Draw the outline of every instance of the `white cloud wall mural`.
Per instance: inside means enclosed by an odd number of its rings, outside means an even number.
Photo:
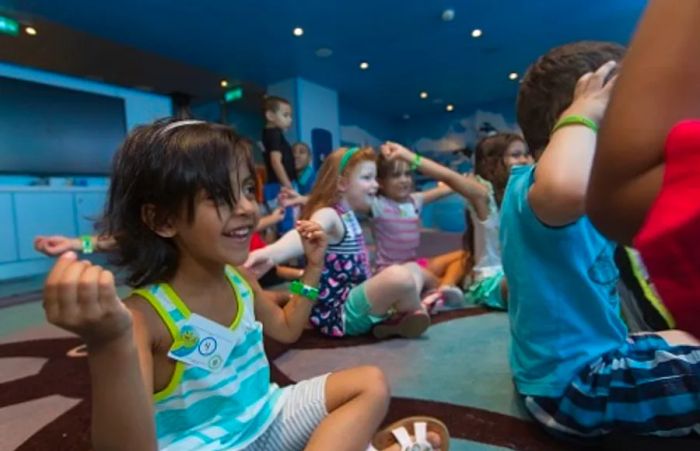
[[[485,124],[489,124],[496,130],[500,132],[515,132],[520,133],[520,129],[515,122],[509,122],[503,114],[479,110],[467,117],[455,120],[450,123],[446,132],[440,138],[430,138],[424,137],[409,143],[411,147],[420,152],[448,152],[460,150],[466,147],[473,148],[480,137],[479,129]]]

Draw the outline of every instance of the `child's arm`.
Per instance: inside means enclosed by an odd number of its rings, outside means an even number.
[[[594,160],[587,206],[591,218],[603,233],[620,242],[629,244],[641,226],[649,208],[657,195],[663,179],[665,141],[673,125],[683,119],[700,117],[700,26],[700,2],[651,0],[635,34],[623,64],[618,82],[601,130],[598,152]]]
[[[34,240],[34,246],[37,251],[43,253],[48,256],[56,256],[68,251],[83,252],[83,247],[82,238],[71,238],[64,236],[54,235],[56,236],[37,236]],[[95,235],[89,237],[92,243],[93,251],[98,252],[104,252],[113,250],[116,246],[116,242],[112,236],[103,236]]]
[[[284,215],[285,213],[283,208],[276,208],[271,214],[264,216],[260,219],[256,228],[256,231],[261,231],[276,224],[280,222],[284,219]]]
[[[281,185],[288,188],[292,188],[292,185],[290,179],[286,173],[282,160],[283,158],[282,152],[278,150],[271,150],[270,153],[270,160],[272,168],[276,175]]]
[[[146,355],[141,361],[147,363],[151,355],[148,334],[138,327],[134,327],[138,322],[117,297],[113,274],[85,261],[77,261],[74,253],[70,252],[61,256],[47,278],[44,293],[44,308],[49,322],[81,336],[87,346],[91,379],[92,401],[92,437],[94,450],[128,449],[157,450],[153,411],[151,402],[152,384],[152,366],[145,365],[142,375],[139,357],[144,350]]]
[[[483,220],[487,218],[489,213],[488,202],[488,189],[483,185],[475,180],[466,178],[456,172],[425,157],[417,157],[415,153],[396,143],[389,142],[381,146],[381,150],[387,159],[400,159],[410,164],[414,164],[418,160],[418,168],[423,174],[443,182],[453,190],[466,198],[474,207],[479,218]]]
[[[301,238],[297,230],[290,230],[278,240],[264,248],[256,250],[250,253],[248,258],[244,264],[244,267],[252,272],[256,277],[260,277],[273,267],[288,260],[302,256],[304,251]],[[340,241],[343,229],[341,221],[336,211],[330,208],[323,208],[314,213],[311,220],[319,224],[328,237],[335,242]]]
[[[290,188],[283,188],[279,196],[280,200],[280,204],[284,207],[291,207],[301,205],[305,205],[308,200],[308,196],[303,196],[294,190]]]
[[[423,203],[424,205],[428,203],[433,202],[455,192],[451,188],[442,182],[439,182],[437,187],[430,189],[424,191],[419,193],[423,198]]]
[[[552,134],[550,141],[539,160],[535,170],[535,180],[528,194],[528,201],[539,220],[550,226],[563,226],[574,222],[585,215],[585,200],[592,162],[596,146],[596,132],[589,127],[577,124],[562,127]],[[605,78],[616,68],[616,63],[612,61],[603,65],[594,72],[583,75],[577,82],[572,103],[559,117],[563,118],[569,116],[584,116],[597,124],[601,120],[608,102],[614,79],[605,84]]]
[[[252,284],[255,292],[255,316],[262,323],[267,335],[276,340],[285,343],[292,343],[298,340],[306,325],[313,305],[313,301],[297,294],[292,294],[285,306],[281,308],[271,300],[254,280]],[[312,221],[298,221],[297,230],[302,238],[307,265],[301,280],[303,284],[314,288],[318,287],[324,263],[325,250],[327,245],[327,238],[320,225]]]

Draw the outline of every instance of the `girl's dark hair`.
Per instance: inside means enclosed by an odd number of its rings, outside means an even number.
[[[195,197],[203,190],[219,204],[227,204],[232,209],[237,200],[234,188],[244,182],[231,179],[231,170],[242,165],[247,165],[253,178],[255,173],[251,150],[251,143],[228,126],[202,122],[179,123],[171,118],[134,128],[114,157],[108,201],[103,217],[98,226],[101,234],[113,236],[117,243],[116,264],[127,269],[129,285],[136,286],[169,280],[178,268],[180,253],[172,239],[162,237],[151,230],[184,213],[189,222],[194,221]],[[144,217],[147,206],[153,210],[148,225]]]
[[[500,133],[484,138],[478,142],[475,151],[475,158],[474,171],[476,175],[490,182],[492,185],[497,206],[500,208],[509,176],[509,170],[505,163],[504,158],[507,150],[513,142],[525,142],[523,137],[514,133]],[[467,254],[467,268],[473,268],[474,264],[474,225],[468,209],[465,211],[467,228],[463,236],[463,248],[469,251]]]
[[[494,191],[494,196],[499,207],[501,203],[509,175],[509,170],[504,161],[504,156],[509,146],[515,142],[525,142],[523,137],[514,133],[500,133],[483,139],[476,145],[475,155],[474,174],[492,183]]]

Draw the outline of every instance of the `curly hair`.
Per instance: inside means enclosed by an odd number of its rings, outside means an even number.
[[[554,48],[539,58],[527,71],[520,86],[517,101],[517,118],[528,146],[533,155],[537,159],[548,143],[551,130],[561,113],[571,104],[574,89],[579,78],[586,73],[594,71],[609,60],[620,61],[626,52],[623,46],[611,42],[581,41]]]

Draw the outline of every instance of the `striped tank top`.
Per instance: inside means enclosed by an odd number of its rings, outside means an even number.
[[[213,372],[178,361],[171,379],[166,388],[154,395],[154,407],[158,446],[160,450],[233,450],[244,448],[265,432],[282,408],[283,391],[270,382],[270,369],[263,347],[262,324],[255,320],[252,289],[234,268],[227,267],[226,275],[233,288],[238,306],[236,317],[230,326],[232,332],[241,327],[244,332],[220,371]],[[179,332],[186,324],[191,312],[168,283],[160,283],[139,289],[134,292],[148,301],[166,325],[174,341],[178,342]]]
[[[420,242],[420,230],[421,224],[420,217],[423,201],[423,194],[415,193],[410,196],[409,201],[400,203],[381,195],[376,197],[372,205],[372,228],[376,244],[376,270],[380,271],[393,264],[400,264],[416,260],[416,255]]]
[[[310,321],[323,334],[336,337],[344,336],[343,307],[352,288],[364,282],[370,277],[369,260],[361,227],[354,212],[343,204],[337,204],[334,208],[340,217],[344,228],[344,235],[340,242],[328,245],[325,256],[325,262],[319,285],[319,297],[311,312]]]

